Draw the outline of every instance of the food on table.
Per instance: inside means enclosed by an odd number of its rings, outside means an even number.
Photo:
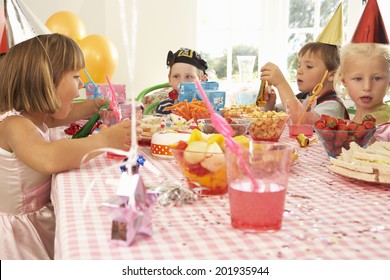
[[[190,188],[201,190],[202,194],[210,195],[223,194],[227,192],[227,181],[224,137],[220,134],[211,134],[207,135],[196,129],[194,129],[191,134],[190,138],[188,142],[180,141],[179,143],[172,145],[172,151],[181,171],[189,183]],[[244,136],[238,136],[233,138],[238,142],[244,144],[250,141]]]
[[[159,131],[169,131],[173,132],[174,131],[179,132],[190,133],[193,128],[197,126],[193,119],[186,121],[183,117],[173,114],[169,114],[162,117],[158,117],[146,116],[141,120],[142,138],[152,138],[153,134]]]
[[[350,143],[355,141],[360,146],[365,147],[370,141],[376,130],[376,119],[371,115],[366,115],[364,118],[362,123],[357,123],[353,121],[350,121],[325,115],[321,115],[321,118],[314,124],[314,128],[329,156],[335,157],[340,154],[342,148],[349,149]]]
[[[144,138],[151,138],[154,133],[161,130],[161,117],[145,117],[141,120],[142,136]]]
[[[194,98],[190,103],[186,100],[185,100],[176,104],[175,105],[164,108],[164,110],[169,110],[173,113],[177,115],[181,116],[187,121],[191,120],[192,118],[195,122],[199,119],[206,118],[210,118],[210,114],[206,107],[206,106],[203,101],[198,101]]]
[[[226,121],[229,123],[232,128],[234,132],[234,136],[242,135],[246,135],[251,122],[250,120],[235,118],[226,117]],[[198,126],[204,133],[209,134],[218,133],[218,132],[214,125],[212,124],[211,119],[202,119],[198,120]]]
[[[251,115],[256,113],[257,112],[263,112],[263,108],[262,107],[258,107],[255,103],[251,105],[233,105],[229,107],[226,107],[221,110],[221,113],[224,118],[229,118],[227,117],[234,118],[240,118],[247,115]]]
[[[350,147],[348,150],[342,147],[342,151],[338,157],[329,159],[331,164],[328,168],[333,172],[340,175],[365,181],[390,184],[390,142],[378,141],[380,142],[375,142],[366,148],[361,147],[355,142],[350,143]]]
[[[248,114],[244,117],[252,121],[248,131],[250,136],[255,140],[272,141],[277,142],[279,139],[283,131],[290,116],[284,112],[269,111],[263,112],[265,111],[261,111]]]
[[[190,137],[190,133],[182,133],[171,131],[161,131],[154,133],[151,140],[151,150],[153,155],[163,158],[172,158],[172,154],[170,145],[171,145],[180,141],[188,141]]]

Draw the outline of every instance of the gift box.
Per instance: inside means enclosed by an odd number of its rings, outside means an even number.
[[[113,87],[116,94],[116,96],[118,104],[125,103],[127,98],[126,85],[124,84],[112,84]],[[98,97],[109,98],[110,98],[110,92],[111,90],[109,85],[107,84],[97,84],[98,90],[97,88],[97,93]],[[95,97],[95,92],[93,91],[93,87],[89,88],[87,85],[85,89],[86,95],[86,99],[91,99]]]
[[[106,209],[112,220],[111,229],[111,244],[122,246],[129,246],[134,242],[137,235],[140,234],[151,236],[153,231],[152,228],[152,211],[157,199],[157,193],[147,193],[142,178],[138,172],[139,164],[131,166],[131,173],[125,165],[121,167],[122,171],[117,191],[111,198],[102,204]]]
[[[219,111],[225,107],[226,93],[227,92],[219,90],[219,84],[216,82],[202,82],[201,84],[206,93],[207,96],[215,111]],[[202,98],[198,90],[193,82],[187,82],[185,83],[181,83],[179,87],[179,102],[186,100],[190,102],[194,99],[201,101]]]

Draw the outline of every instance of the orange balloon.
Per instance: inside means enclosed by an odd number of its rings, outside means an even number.
[[[54,33],[59,33],[70,37],[77,42],[83,39],[86,35],[86,29],[84,24],[82,20],[75,14],[71,12],[67,11],[61,11],[54,14],[47,20],[45,24],[50,31]]]
[[[79,45],[84,55],[86,65],[85,69],[89,75],[95,83],[107,83],[106,76],[107,74],[111,78],[115,73],[117,69],[118,63],[118,52],[114,44],[110,40],[105,37],[101,35],[94,34],[86,37],[79,42]],[[88,77],[85,75],[84,71],[80,71],[81,80],[85,83],[89,81]]]

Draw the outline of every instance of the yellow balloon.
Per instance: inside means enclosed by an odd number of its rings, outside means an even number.
[[[54,14],[47,20],[45,24],[50,31],[54,33],[59,33],[70,37],[77,42],[83,39],[86,35],[86,29],[84,24],[82,20],[75,14],[71,12],[67,11],[61,11]]]
[[[118,52],[114,44],[110,40],[105,37],[101,35],[94,34],[86,37],[79,42],[79,45],[84,55],[86,65],[85,69],[89,75],[95,83],[107,83],[106,76],[107,74],[111,80],[117,69],[118,63]],[[85,83],[89,81],[88,77],[85,75],[84,71],[80,71],[81,80]]]

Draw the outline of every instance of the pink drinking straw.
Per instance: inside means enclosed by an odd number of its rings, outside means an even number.
[[[109,75],[106,75],[106,79],[110,88],[111,92],[110,96],[111,102],[110,101],[109,109],[112,109],[116,120],[116,123],[118,123],[120,119],[120,114],[117,102],[115,91],[112,85],[108,76]]]
[[[238,143],[233,139],[234,132],[232,128],[224,118],[220,115],[215,112],[210,102],[199,81],[196,81],[195,84],[201,95],[204,102],[210,113],[210,119],[212,123],[218,132],[224,136],[226,145],[237,157],[252,183],[256,192],[259,188],[259,187],[250,170],[246,163],[243,159],[241,150]]]

